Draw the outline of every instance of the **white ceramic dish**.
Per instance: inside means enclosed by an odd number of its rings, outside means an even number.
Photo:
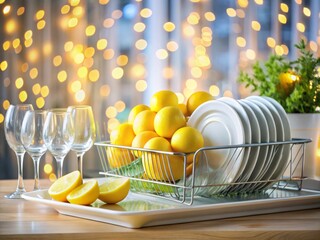
[[[283,124],[284,134],[284,141],[288,141],[291,140],[291,133],[289,121],[286,113],[282,106],[275,100],[269,97],[262,97],[271,103],[277,110],[279,114]],[[277,169],[270,178],[275,179],[280,178],[286,169],[288,165],[290,154],[290,144],[285,144],[287,145],[283,145],[283,153]]]
[[[267,121],[269,132],[269,142],[276,142],[277,140],[276,127],[274,119],[270,111],[264,104],[259,101],[253,99],[249,99],[247,100],[251,101],[257,105],[262,111]],[[275,154],[274,150],[275,146],[271,145],[270,147],[269,145],[268,153],[265,164],[263,167],[263,171],[260,174],[256,180],[260,181],[261,180],[266,180],[264,177],[266,173],[269,169],[273,162],[273,161]],[[259,186],[259,184],[256,184],[255,188]]]
[[[254,96],[247,98],[250,99],[255,100],[260,102],[266,106],[268,108],[272,115],[275,122],[276,129],[277,141],[282,142],[285,138],[284,133],[284,129],[282,121],[280,116],[276,108],[267,100],[266,99],[259,96]],[[274,146],[273,151],[274,149],[274,156],[271,163],[269,167],[262,178],[262,180],[270,180],[273,174],[278,168],[280,162],[281,162],[283,151],[283,145],[276,145],[278,146]],[[260,184],[258,184],[257,189],[261,189],[266,184],[264,183]]]
[[[235,110],[240,118],[244,129],[245,139],[245,143],[247,144],[251,144],[252,142],[252,133],[250,121],[248,116],[245,110],[244,109],[237,100],[227,97],[223,97],[216,100],[221,101],[227,104]],[[237,182],[242,181],[243,181],[245,174],[246,176],[246,172],[244,172],[244,170],[247,164],[251,149],[250,147],[244,149],[244,151],[242,163],[237,174],[235,178]]]
[[[245,134],[242,122],[236,111],[225,103],[215,100],[202,103],[193,113],[188,120],[188,125],[197,129],[202,133],[204,140],[204,145],[209,147],[216,146],[223,146],[244,144],[245,140]],[[202,185],[215,184],[221,184],[230,183],[234,181],[242,164],[243,154],[245,152],[240,150],[242,149],[229,148],[221,150],[206,151],[206,155],[203,160],[199,162],[199,166],[205,164],[207,168],[207,173],[205,178],[200,180]],[[214,188],[205,189],[206,193],[203,194],[213,194],[224,189],[221,187],[212,187]]]
[[[255,114],[248,104],[243,101],[238,101],[242,106],[246,112],[249,119],[252,131],[252,136],[251,143],[261,143],[261,132],[259,123],[257,118]],[[257,163],[259,155],[260,149],[259,145],[254,147],[251,147],[249,158],[240,180],[242,182],[247,182],[249,178],[253,172]],[[240,191],[244,188],[246,184],[240,184],[233,187],[232,188],[229,192],[233,192]]]
[[[261,140],[260,138],[260,143],[265,143],[269,142],[269,129],[266,118],[260,108],[254,103],[248,100],[244,99],[243,99],[239,101],[244,103],[248,105],[247,106],[251,108],[255,115],[257,119],[259,124],[260,133]],[[248,180],[249,181],[255,181],[263,170],[264,165],[267,160],[268,151],[269,147],[267,146],[261,146],[259,150],[259,152],[258,159],[254,168]],[[246,190],[251,189],[252,184],[247,184],[243,190]]]

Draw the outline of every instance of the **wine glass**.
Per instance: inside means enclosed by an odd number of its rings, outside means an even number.
[[[44,142],[43,136],[43,132],[44,124],[47,113],[47,111],[43,110],[31,110],[27,111],[23,120],[21,130],[21,141],[25,149],[31,157],[33,161],[34,165],[34,190],[40,190],[39,177],[39,170],[40,160],[43,155],[47,150],[47,148]]]
[[[25,114],[28,110],[33,110],[32,104],[19,104],[17,105],[10,105],[6,113],[4,124],[5,136],[7,142],[10,147],[15,153],[17,158],[18,176],[18,182],[17,187],[15,192],[5,195],[5,198],[13,199],[17,198],[21,198],[21,195],[26,191],[24,186],[23,177],[23,161],[25,153],[26,152],[20,139],[22,122]]]
[[[83,156],[92,146],[95,140],[96,136],[96,131],[94,118],[93,113],[91,106],[85,105],[79,105],[77,106],[69,106],[67,111],[71,113],[73,120],[75,129],[76,129],[74,141],[72,145],[71,150],[75,151],[77,156],[78,162],[78,169],[83,176]]]
[[[57,108],[48,111],[44,126],[43,133],[43,138],[48,150],[49,150],[56,160],[57,164],[57,177],[60,178],[63,174],[63,162],[65,157],[70,150],[74,139],[74,134],[75,134],[72,117],[70,112],[67,112],[67,108]]]

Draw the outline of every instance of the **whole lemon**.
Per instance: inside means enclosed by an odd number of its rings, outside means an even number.
[[[121,123],[123,124],[119,124],[115,129],[111,131],[110,136],[110,140],[111,144],[126,146],[131,146],[133,140],[135,136],[135,133],[134,133],[132,124],[126,123]]]
[[[132,147],[137,148],[143,148],[147,141],[148,141],[152,138],[157,137],[159,137],[157,133],[153,131],[145,131],[138,133],[135,137],[132,142]],[[141,151],[133,151],[133,152],[136,157],[140,157],[142,155]]]
[[[132,152],[127,149],[118,148],[112,147],[108,147],[106,152],[107,154],[107,156],[108,162],[111,168],[119,168],[123,166],[125,166],[131,163],[134,159]]]
[[[156,180],[172,182],[179,179],[183,176],[184,168],[184,162],[182,156],[176,156],[159,153],[152,152],[148,152],[142,155],[142,161],[144,170],[147,177]],[[144,148],[148,149],[172,152],[171,144],[168,140],[162,137],[156,137],[151,139],[145,144]]]
[[[173,135],[171,139],[171,145],[174,151],[177,152],[181,152],[188,153],[197,151],[198,149],[203,147],[204,145],[204,139],[201,133],[196,129],[192,127],[188,126],[180,128],[173,134]]]
[[[150,109],[153,111],[157,112],[164,107],[169,106],[178,106],[178,98],[176,94],[172,91],[168,90],[162,90],[153,94],[151,98],[150,105]]]
[[[210,93],[203,91],[198,91],[192,94],[191,94],[187,101],[187,110],[189,115],[191,115],[198,106],[207,101],[215,99],[214,98]]]
[[[144,110],[136,115],[136,116],[133,123],[133,130],[136,135],[144,131],[154,131],[154,119],[156,115],[157,114],[153,111],[149,110]]]
[[[196,151],[204,146],[204,140],[202,134],[196,129],[192,127],[188,126],[179,129],[174,133],[171,139],[171,144],[173,151],[178,152],[191,153]],[[193,154],[188,154],[187,159],[186,176],[190,175],[192,173],[193,167],[193,163],[197,164],[199,159],[199,155],[195,160],[194,158],[194,154],[192,153]]]
[[[188,112],[187,109],[186,104],[183,103],[179,103],[178,106],[186,118],[188,116]]]
[[[178,106],[169,106],[161,109],[156,115],[154,119],[154,127],[155,131],[159,136],[167,138],[171,138],[174,132],[178,129],[186,125],[186,120],[184,115]]]
[[[134,124],[133,123],[135,118],[137,114],[145,110],[150,110],[150,109],[147,105],[141,104],[134,106],[129,113],[128,118],[128,123]]]

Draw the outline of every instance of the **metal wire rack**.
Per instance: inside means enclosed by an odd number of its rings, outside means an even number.
[[[307,178],[303,173],[305,154],[305,145],[312,141],[308,139],[291,139],[290,141],[267,143],[246,144],[226,146],[204,147],[193,153],[168,152],[138,148],[114,145],[107,142],[95,142],[99,154],[103,170],[100,174],[107,176],[122,177],[130,178],[131,191],[153,195],[189,205],[193,204],[194,200],[199,197],[203,198],[244,196],[271,195],[277,190],[286,189],[301,190],[303,180]]]

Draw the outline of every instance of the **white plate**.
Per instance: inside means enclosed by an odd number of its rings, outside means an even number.
[[[266,118],[265,117],[263,113],[258,106],[254,103],[248,100],[244,99],[243,99],[239,101],[247,104],[247,106],[251,108],[255,115],[258,121],[259,125],[260,133],[260,143],[264,143],[269,142],[269,129]],[[261,146],[259,150],[259,152],[258,159],[254,168],[248,180],[249,181],[255,181],[263,170],[263,168],[265,164],[268,152],[269,147],[267,146]],[[252,184],[248,184],[247,186],[246,184],[245,190],[249,189],[251,185]]]
[[[277,110],[281,118],[283,124],[284,132],[284,141],[288,141],[291,140],[291,133],[289,121],[286,113],[282,106],[275,100],[273,98],[267,97],[262,97],[271,103]],[[271,178],[273,179],[277,179],[281,177],[285,170],[288,165],[290,154],[290,144],[285,144],[287,145],[283,145],[283,153],[277,169],[273,174]]]
[[[261,97],[257,96],[253,96],[248,98],[250,101],[250,99],[258,101],[265,105],[268,108],[272,115],[275,122],[276,131],[277,141],[282,142],[285,138],[284,133],[284,129],[282,121],[280,116],[276,108],[267,100]],[[270,180],[273,175],[273,174],[277,169],[281,160],[283,152],[283,145],[276,145],[278,146],[274,146],[274,152],[270,166],[262,178],[262,180]],[[262,184],[258,184],[260,185],[259,189],[260,189],[267,184],[263,183]]]
[[[52,201],[46,190],[42,190],[25,193],[21,196],[29,201],[46,205],[53,208],[61,214],[70,216],[117,225],[129,228],[138,228],[152,226],[201,221],[208,220],[271,213],[305,209],[318,208],[320,205],[320,193],[307,191],[294,191],[276,190],[266,197],[258,196],[249,196],[246,198],[233,199],[222,197],[214,199],[196,198],[194,204],[190,206],[188,205],[180,204],[161,198],[139,194],[131,193],[124,200],[117,204],[104,204],[100,201],[96,201],[92,206],[84,206],[55,201]]]
[[[202,104],[193,112],[188,121],[188,125],[197,129],[202,133],[204,140],[205,147],[235,145],[240,144],[244,144],[245,138],[244,129],[241,120],[236,111],[225,103],[216,100],[212,100]],[[201,184],[222,184],[234,182],[242,162],[244,151],[234,148],[228,148],[221,150],[212,150],[206,151],[204,158],[199,161],[200,169],[205,164],[208,173],[205,178],[201,180]],[[206,192],[203,194],[213,194],[221,190],[226,187],[214,187],[212,188],[203,188]]]
[[[262,103],[258,101],[251,99],[252,100],[248,99],[250,101],[251,101],[257,105],[262,111],[267,121],[269,132],[269,142],[276,142],[277,140],[276,127],[275,122],[271,113],[267,107]],[[265,180],[264,178],[265,174],[269,169],[274,157],[274,148],[276,148],[272,145],[270,146],[269,146],[267,158],[265,164],[263,168],[263,170],[256,180]],[[259,184],[256,185],[256,186],[257,187]]]
[[[245,143],[247,144],[251,144],[252,138],[252,133],[250,121],[248,116],[245,110],[244,109],[237,100],[227,97],[223,97],[216,100],[221,101],[227,104],[235,110],[240,118],[242,122],[243,128],[244,126],[245,139]],[[244,149],[244,153],[242,163],[237,174],[235,178],[237,182],[242,181],[246,175],[246,171],[245,173],[244,170],[246,167],[251,149],[250,147]]]
[[[252,133],[251,138],[252,136],[251,143],[261,143],[261,132],[259,122],[256,115],[255,114],[251,108],[246,102],[242,101],[238,101],[242,106],[246,112],[250,122]],[[244,182],[248,180],[252,173],[257,163],[260,150],[260,146],[255,146],[257,147],[252,147],[250,153],[248,160],[248,162],[244,170],[245,175],[244,176],[242,180]]]

